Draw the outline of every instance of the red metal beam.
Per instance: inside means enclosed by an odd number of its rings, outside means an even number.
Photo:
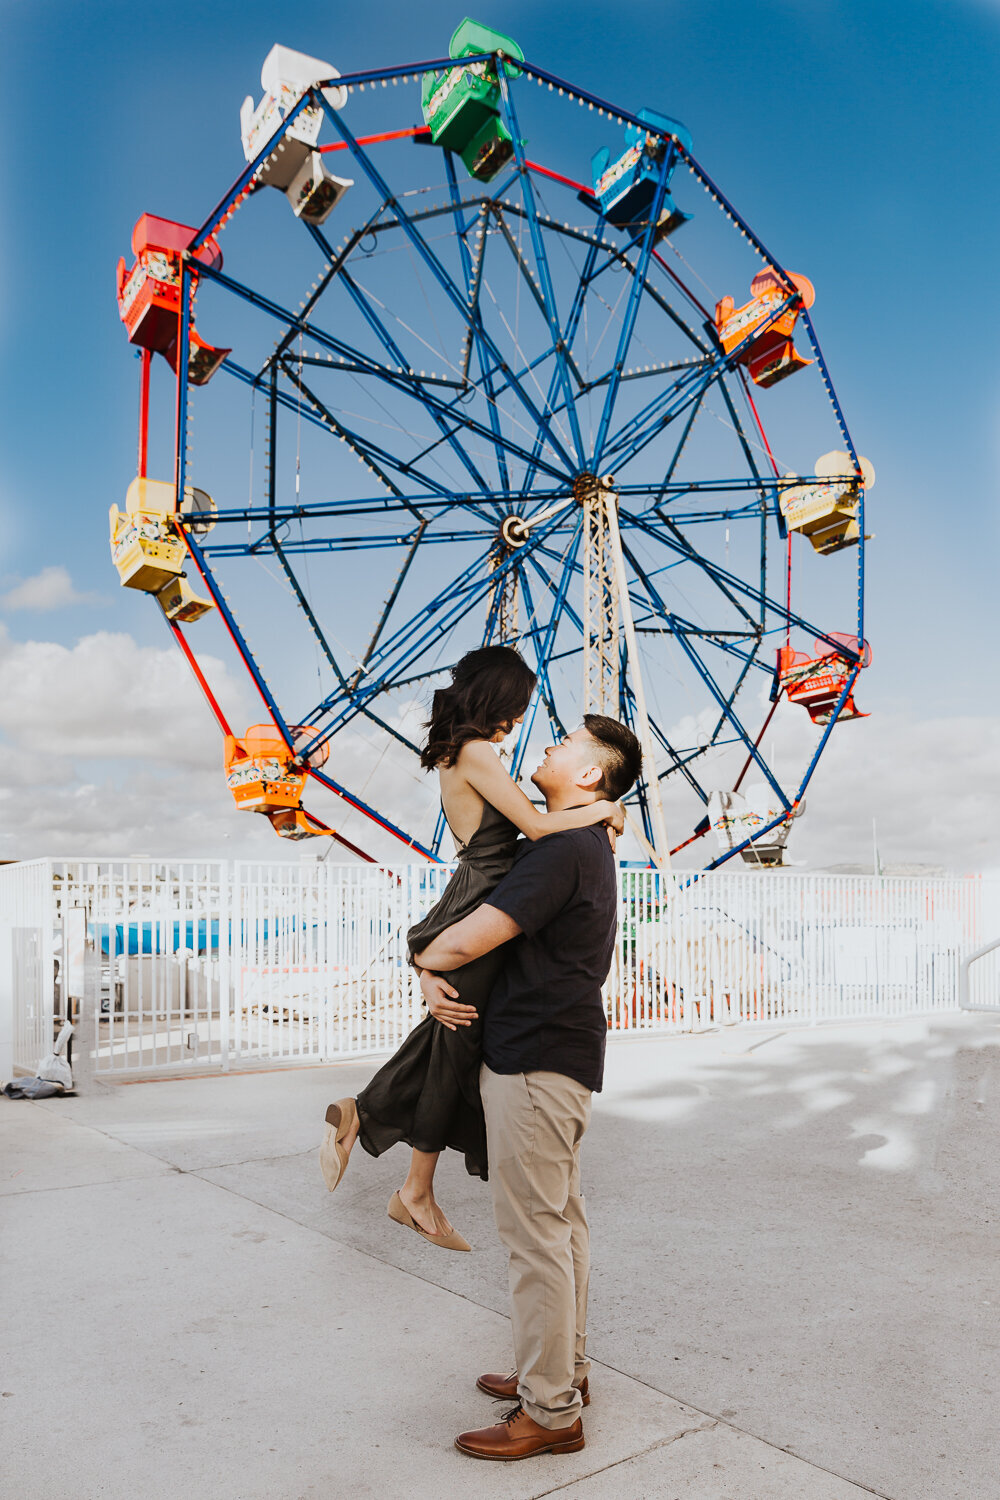
[[[356,144],[365,145],[412,137],[430,136],[430,127],[423,126],[376,134],[364,137],[357,138]],[[328,153],[347,149],[349,143],[345,142],[332,143],[318,148],[321,153]]]
[[[167,623],[183,653],[205,696],[220,727],[225,735],[232,735],[232,731],[219,704],[211,690],[179,625],[175,621],[167,619]]]
[[[138,478],[147,478],[149,395],[150,371],[152,352],[144,347],[142,351],[141,368],[140,409],[138,453]]]

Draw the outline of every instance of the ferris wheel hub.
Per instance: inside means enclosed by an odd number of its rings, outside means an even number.
[[[599,476],[588,470],[579,472],[573,479],[573,492],[574,498],[578,504],[582,505],[600,498],[607,492],[613,490],[614,484],[614,476],[610,474]]]
[[[529,532],[522,517],[512,513],[504,519],[500,527],[500,536],[506,547],[512,549],[522,547],[528,540]]]

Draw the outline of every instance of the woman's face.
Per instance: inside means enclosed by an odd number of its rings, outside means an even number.
[[[500,726],[492,738],[492,743],[501,743],[513,730],[517,726],[523,722],[524,715],[521,714],[509,722]]]

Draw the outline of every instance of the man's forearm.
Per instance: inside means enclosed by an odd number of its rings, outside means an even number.
[[[463,951],[453,943],[449,942],[450,929],[439,935],[427,947],[414,955],[414,961],[419,969],[428,969],[434,972],[456,969],[468,963],[474,955]]]
[[[415,962],[421,967],[440,972],[459,968],[487,952],[491,951],[520,933],[521,929],[509,916],[485,903],[480,907],[439,934],[422,950],[414,955]]]

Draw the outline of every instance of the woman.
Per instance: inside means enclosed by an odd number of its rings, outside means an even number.
[[[421,765],[439,772],[442,806],[458,850],[458,867],[437,905],[406,934],[411,959],[447,927],[462,919],[486,900],[511,867],[518,831],[532,840],[560,831],[606,822],[620,832],[624,819],[620,805],[606,800],[549,815],[538,811],[507,773],[493,748],[522,720],[535,685],[535,675],[512,647],[490,646],[466,654],[453,669],[451,685],[435,692]],[[486,1133],[479,1088],[482,1011],[504,957],[500,948],[443,977],[459,992],[460,1003],[474,1007],[478,1018],[458,1028],[427,1015],[356,1099],[342,1099],[328,1108],[320,1162],[329,1190],[338,1185],[356,1140],[374,1157],[402,1139],[412,1147],[410,1169],[404,1185],[390,1201],[389,1216],[445,1249],[468,1250],[470,1245],[454,1230],[434,1198],[433,1181],[438,1155],[446,1146],[464,1152],[469,1173],[487,1178]]]

